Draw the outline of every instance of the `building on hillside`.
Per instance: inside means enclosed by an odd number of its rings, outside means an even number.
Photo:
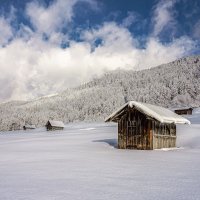
[[[65,126],[64,127],[64,123],[61,121],[59,121],[49,120],[46,125],[47,131],[54,130],[63,130]]]
[[[141,149],[148,150],[164,148],[176,147],[176,124],[190,124],[190,121],[165,108],[145,103],[138,102],[130,101],[124,105],[106,119],[105,122],[118,122],[118,149]]]
[[[37,127],[35,125],[31,125],[27,124],[23,126],[24,131],[25,130],[30,129],[35,129]]]
[[[20,130],[22,128],[19,122],[13,122],[10,126],[9,130],[12,131]]]
[[[176,114],[181,115],[192,115],[193,108],[191,107],[184,107],[180,108],[177,108],[173,109]]]

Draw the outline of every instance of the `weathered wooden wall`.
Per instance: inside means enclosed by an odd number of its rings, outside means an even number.
[[[176,125],[174,124],[164,124],[150,118],[149,118],[142,113],[134,109],[132,109],[128,108],[120,118],[118,122],[118,148],[123,149],[141,149],[145,150],[152,149],[166,148],[175,147],[176,145]]]
[[[118,123],[118,148],[121,149],[126,149],[126,145],[127,147],[126,143],[127,137],[127,133],[126,135],[127,130],[126,117],[127,117],[126,114],[123,116],[122,117]]]
[[[150,120],[145,117],[145,115],[133,109],[128,109],[126,113],[123,115],[118,123],[118,147],[121,149],[151,149],[151,143],[152,139],[150,137],[150,133],[151,127]]]
[[[176,110],[174,112],[179,115],[192,115],[192,108],[188,109],[178,110]]]
[[[176,147],[176,125],[174,124],[164,124],[157,121],[153,121],[152,127],[153,135],[153,149],[167,148]]]
[[[65,128],[61,127],[53,127],[49,124],[46,125],[47,131],[63,130]]]

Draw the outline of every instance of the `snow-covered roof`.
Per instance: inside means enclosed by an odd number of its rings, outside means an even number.
[[[26,128],[29,129],[35,129],[37,127],[34,125],[27,124],[23,126]]]
[[[63,122],[61,121],[48,120],[50,121],[48,122],[52,125],[50,126],[57,127],[63,127],[64,129],[65,126]]]
[[[186,110],[193,109],[193,107],[176,107],[175,108],[171,108],[169,109],[174,111],[177,110]]]
[[[116,119],[123,111],[125,107],[127,107],[134,108],[148,116],[157,120],[162,123],[171,123],[186,124],[190,124],[190,121],[175,113],[166,108],[149,104],[140,102],[133,101],[129,101],[129,102],[125,104],[121,107],[115,112],[109,116],[105,119],[105,122],[112,121],[116,121]]]

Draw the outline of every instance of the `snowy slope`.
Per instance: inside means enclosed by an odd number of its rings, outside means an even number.
[[[63,121],[66,123],[70,122],[85,121],[104,121],[105,118],[129,100],[139,101],[162,106],[169,107],[185,105],[196,106],[200,106],[200,56],[194,56],[180,59],[176,61],[156,67],[151,69],[139,71],[126,71],[118,70],[107,73],[101,77],[95,79],[88,83],[72,89],[68,89],[62,93],[39,98],[24,102],[12,102],[0,104],[0,130],[9,130],[22,128],[24,124],[34,124],[38,127],[44,126],[49,119]]]
[[[189,120],[194,124],[200,124],[200,108],[195,108],[193,111],[192,115],[187,115],[183,116],[185,117]]]
[[[46,132],[43,128],[35,130],[14,132],[0,133],[0,199],[5,200],[20,200],[24,199],[33,200],[67,200],[123,200],[121,199],[131,200],[135,199],[140,200],[199,200],[200,194],[200,136],[200,125],[186,125],[178,126],[178,145],[182,148],[175,150],[165,151],[120,150],[115,148],[117,140],[117,128],[116,124],[80,124],[70,124],[66,126],[64,131],[50,132]]]
[[[177,146],[180,147],[192,149],[200,149],[200,124],[193,124],[188,126],[186,125],[178,125],[177,128]]]

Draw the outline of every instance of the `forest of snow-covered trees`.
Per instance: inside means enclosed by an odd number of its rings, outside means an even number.
[[[132,100],[150,103],[167,107],[192,106],[200,106],[200,56],[194,56],[180,59],[176,61],[154,68],[140,71],[124,71],[120,70],[109,72],[99,78],[97,78],[90,82],[73,89],[68,89],[60,94],[53,96],[40,98],[30,101],[16,101],[0,104],[0,130],[6,130],[21,129],[24,124],[34,124],[38,127],[45,125],[48,119],[62,120],[66,123],[80,121],[102,121],[105,117],[113,112],[117,108],[129,100]]]

